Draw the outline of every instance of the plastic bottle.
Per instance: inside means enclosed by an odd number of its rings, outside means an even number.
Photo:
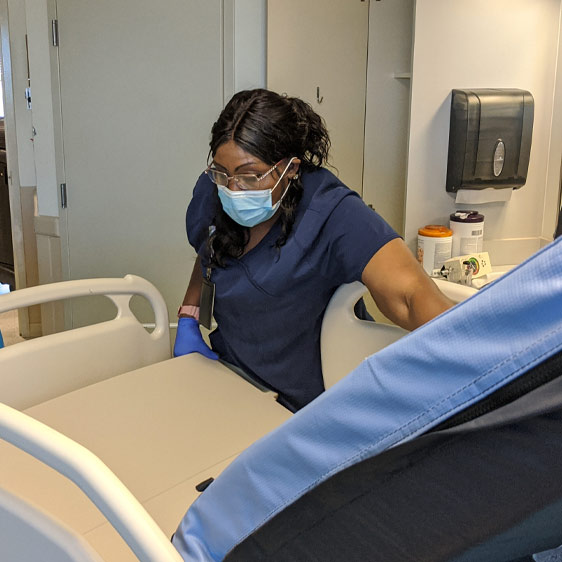
[[[451,258],[452,242],[452,230],[442,225],[427,225],[418,230],[418,235],[417,258],[420,263],[428,274],[432,275],[433,270],[441,268],[444,262]]]

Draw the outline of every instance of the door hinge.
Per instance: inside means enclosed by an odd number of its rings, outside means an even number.
[[[58,47],[59,45],[59,36],[58,21],[57,19],[53,19],[51,23],[52,25],[52,42],[53,46]]]
[[[67,197],[67,188],[66,183],[61,183],[60,186],[60,193],[61,207],[63,208],[67,208],[67,202],[68,204]]]
[[[32,109],[32,100],[31,89],[30,87],[26,87],[25,89],[25,93],[26,105],[27,109]]]

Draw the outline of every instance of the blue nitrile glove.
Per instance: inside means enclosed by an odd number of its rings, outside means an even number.
[[[1,331],[0,332],[0,348],[3,348],[4,346],[4,344]]]
[[[198,322],[195,318],[187,317],[182,317],[178,319],[178,324],[173,353],[174,357],[185,355],[196,352],[201,354],[207,358],[217,360],[219,356],[213,351],[209,347],[204,341],[200,331]]]

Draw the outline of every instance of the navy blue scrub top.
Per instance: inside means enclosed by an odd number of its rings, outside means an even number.
[[[211,280],[216,284],[214,316],[218,326],[210,335],[212,347],[222,359],[237,366],[280,393],[280,401],[293,409],[304,406],[324,390],[320,352],[320,333],[323,316],[329,300],[339,285],[359,280],[366,265],[379,249],[398,235],[379,215],[365,204],[357,193],[346,187],[327,169],[302,173],[303,196],[298,206],[294,226],[284,246],[276,248],[275,243],[281,232],[279,222],[275,223],[259,244],[239,259],[227,258],[225,268],[213,268]],[[202,259],[203,269],[207,260],[207,243],[209,227],[213,222],[217,205],[216,186],[202,173],[195,187],[192,200],[187,210],[186,221],[188,239]]]

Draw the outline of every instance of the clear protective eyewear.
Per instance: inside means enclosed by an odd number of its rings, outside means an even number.
[[[250,190],[256,190],[260,189],[260,181],[272,173],[279,165],[281,161],[280,161],[263,174],[258,176],[257,174],[237,174],[230,176],[209,166],[205,171],[213,183],[220,186],[228,187],[230,181],[233,180],[238,188],[245,191]]]

